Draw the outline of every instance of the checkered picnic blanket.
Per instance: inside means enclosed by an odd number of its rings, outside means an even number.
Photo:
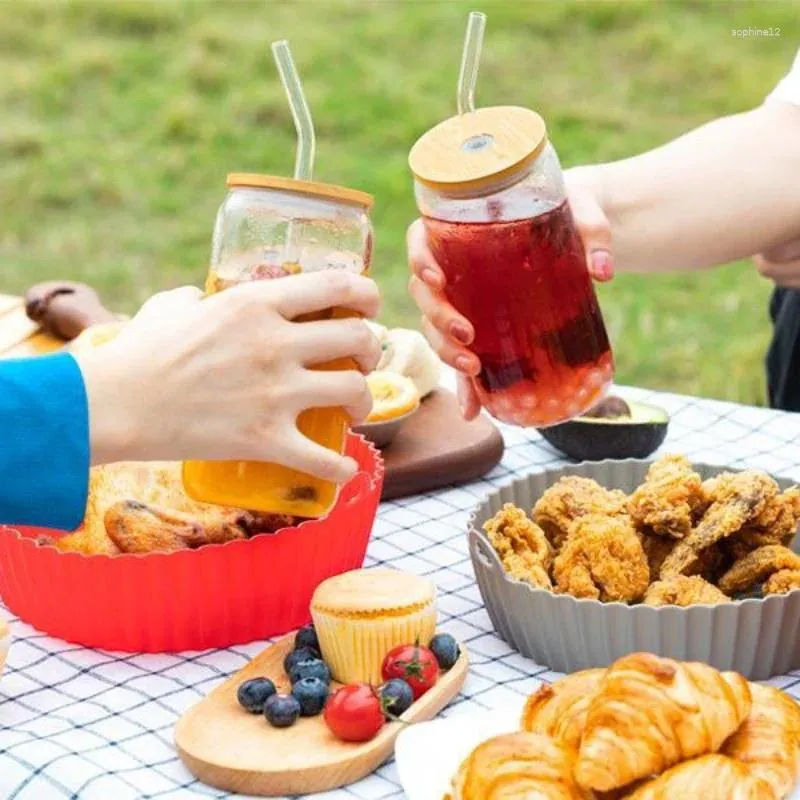
[[[131,655],[92,651],[47,637],[13,618],[0,605],[0,615],[10,619],[14,638],[7,667],[0,681],[0,799],[43,800],[74,797],[83,800],[232,797],[195,781],[177,758],[173,745],[173,726],[180,715],[264,647],[264,641],[219,651],[173,655]],[[516,654],[494,633],[474,581],[465,532],[469,512],[489,490],[522,473],[560,466],[561,458],[534,432],[504,427],[507,450],[501,464],[486,479],[467,485],[382,504],[369,550],[367,565],[383,564],[429,576],[438,584],[441,627],[467,643],[472,663],[467,684],[445,714],[498,707],[533,692],[540,683],[560,677]],[[759,468],[800,481],[800,416],[699,399],[629,390],[625,396],[652,400],[670,411],[672,420],[665,451],[682,452],[697,462]],[[356,785],[322,795],[327,800],[380,800],[403,797],[394,765],[390,763]],[[772,680],[800,699],[800,672]]]

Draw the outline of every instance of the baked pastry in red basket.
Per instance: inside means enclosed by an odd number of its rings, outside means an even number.
[[[289,515],[253,513],[242,509],[218,506],[194,501],[187,496],[183,488],[180,462],[122,462],[93,468],[90,478],[86,517],[80,530],[56,540],[54,544],[61,552],[77,552],[85,555],[128,553],[169,552],[242,539],[257,533],[273,533],[280,529],[297,524],[300,520]]]
[[[0,526],[0,598],[13,614],[46,633],[90,647],[138,652],[169,652],[225,647],[281,634],[310,622],[309,602],[316,587],[327,578],[362,567],[380,498],[385,468],[377,449],[360,436],[349,434],[346,453],[359,464],[359,472],[341,488],[336,504],[326,517],[304,521],[197,503],[183,493],[178,464],[118,464],[93,471],[85,524],[77,533]]]

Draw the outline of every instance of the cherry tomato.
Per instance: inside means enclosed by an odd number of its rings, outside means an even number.
[[[323,713],[323,718],[331,732],[339,739],[348,742],[366,742],[375,737],[386,722],[378,693],[373,687],[367,684],[353,684],[344,687],[335,692],[326,703]]]
[[[416,645],[404,645],[395,648],[388,653],[382,665],[382,675],[385,681],[397,678],[404,680],[410,685],[415,701],[423,695],[436,683],[439,675],[439,665],[434,653],[427,647]]]

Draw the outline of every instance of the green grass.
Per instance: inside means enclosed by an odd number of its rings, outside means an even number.
[[[293,129],[270,55],[269,42],[288,37],[303,78],[318,130],[317,178],[374,192],[377,244],[374,268],[384,290],[386,321],[415,325],[416,315],[406,294],[405,229],[415,212],[406,159],[408,148],[427,127],[453,112],[455,79],[467,11],[480,6],[489,16],[478,98],[481,104],[513,103],[535,107],[545,116],[564,165],[616,158],[650,148],[710,118],[757,105],[789,66],[800,37],[799,3],[681,3],[451,2],[336,2],[320,0],[238,2],[114,1],[77,3],[4,0],[0,5],[0,291],[18,291],[43,278],[66,277],[92,282],[112,306],[129,311],[156,290],[188,282],[200,284],[206,271],[212,224],[228,170],[289,174],[293,166]],[[600,292],[618,356],[622,382],[752,402],[763,400],[762,355],[770,334],[765,304],[769,288],[746,263],[700,275],[623,276]],[[781,38],[742,40],[731,36],[732,27],[781,27]]]

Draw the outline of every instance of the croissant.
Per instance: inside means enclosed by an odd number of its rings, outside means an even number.
[[[609,791],[661,772],[682,761],[719,750],[726,739],[739,727],[750,711],[751,699],[748,683],[742,676],[730,672],[722,673],[704,664],[679,662],[645,653],[636,653],[619,659],[608,670],[599,692],[590,703],[576,770],[576,778],[582,786],[599,791]]]
[[[739,729],[723,746],[721,752],[749,766],[751,773],[769,784],[778,798],[787,797],[794,786],[800,762],[800,706],[790,697],[774,688],[757,684],[751,684],[752,708],[748,717]]]
[[[606,669],[590,669],[573,674],[551,685],[544,685],[527,700],[523,713],[520,726],[522,730],[551,736],[557,743],[577,751],[579,748],[590,703],[599,690],[606,673]]]
[[[705,800],[777,800],[769,784],[752,774],[748,767],[728,757],[716,754],[703,756],[683,763],[670,769],[658,777],[642,785],[631,793],[625,796],[625,800],[686,800],[698,798]]]
[[[579,787],[573,777],[575,752],[559,745],[549,737],[525,732],[500,735],[477,746],[462,764],[453,781],[452,800],[591,800],[593,795]]]

